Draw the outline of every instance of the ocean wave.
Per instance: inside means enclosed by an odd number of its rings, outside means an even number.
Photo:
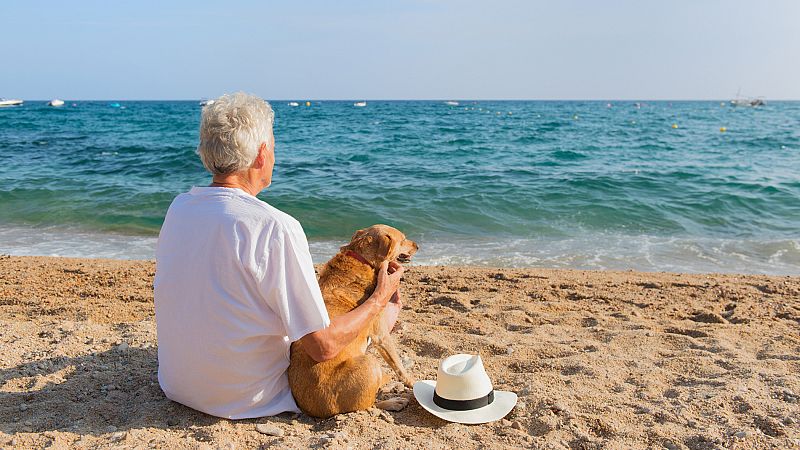
[[[588,156],[582,153],[570,150],[557,150],[551,153],[551,155],[554,158],[558,160],[572,161],[575,160],[588,158]]]
[[[589,234],[580,236],[556,239],[550,238],[467,238],[463,236],[409,236],[421,245],[412,265],[456,265],[498,267],[536,267],[590,270],[629,270],[692,273],[737,273],[783,275],[800,275],[800,241],[795,239],[752,239],[746,240],[724,239],[705,239],[643,235]],[[72,227],[18,227],[0,226],[0,253],[18,256],[51,256],[129,259],[154,259],[157,237],[94,232]],[[310,249],[315,263],[323,263],[332,257],[347,238],[309,241]]]

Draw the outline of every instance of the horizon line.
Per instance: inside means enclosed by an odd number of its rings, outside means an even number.
[[[615,99],[611,98],[431,98],[409,99],[374,98],[272,98],[261,97],[262,99],[275,102],[292,101],[330,102],[369,101],[409,102],[418,101],[429,101],[498,102],[527,101],[556,102],[679,102],[701,101],[728,102],[732,98],[619,98]],[[105,101],[184,101],[189,102],[193,101],[212,100],[219,97],[201,97],[197,98],[177,98],[173,99],[161,98],[101,98],[97,99],[57,98],[64,101],[100,102]],[[745,98],[758,98],[767,101],[774,101],[787,102],[800,101],[800,98],[777,98],[755,97],[741,97]],[[20,99],[24,102],[47,102],[54,99]]]

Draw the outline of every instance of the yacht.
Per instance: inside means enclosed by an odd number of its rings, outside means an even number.
[[[48,102],[48,106],[57,107],[62,106],[64,105],[64,101],[59,99],[54,99]]]
[[[736,98],[730,101],[730,105],[736,107],[755,107],[764,106],[766,103],[762,97],[753,98],[743,97],[740,96],[740,89],[737,93]]]
[[[23,104],[23,100],[17,99],[10,99],[0,98],[0,107],[2,107],[19,106]]]
[[[201,100],[199,103],[200,106],[207,106],[211,105],[215,103],[215,100],[213,99],[204,99],[206,100]]]
[[[738,98],[738,97],[730,101],[731,106],[739,107],[743,106],[748,107],[756,107],[763,106],[767,103],[761,98]]]
[[[354,106],[359,107],[365,107],[367,106],[367,102],[365,101],[360,101],[362,102],[358,102],[354,103]]]
[[[459,106],[459,103],[456,101],[446,101],[444,102],[446,105],[453,106]]]
[[[294,102],[290,102],[289,101],[288,106],[295,107],[299,106],[299,104],[300,103],[292,101]]]

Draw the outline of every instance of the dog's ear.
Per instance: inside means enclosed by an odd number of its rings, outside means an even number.
[[[373,240],[372,236],[368,233],[367,229],[360,229],[355,232],[352,237],[350,242],[344,246],[340,247],[340,251],[344,251],[353,250],[358,252],[362,252],[365,249],[371,244]]]
[[[381,245],[379,253],[384,259],[388,259],[396,243],[392,236],[388,232],[381,237]]]

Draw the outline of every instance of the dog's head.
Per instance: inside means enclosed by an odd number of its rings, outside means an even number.
[[[418,245],[405,237],[403,233],[396,229],[386,225],[378,224],[356,231],[349,243],[341,248],[342,252],[352,251],[362,256],[372,267],[378,267],[385,261],[395,261],[401,263],[409,262],[418,249]]]

